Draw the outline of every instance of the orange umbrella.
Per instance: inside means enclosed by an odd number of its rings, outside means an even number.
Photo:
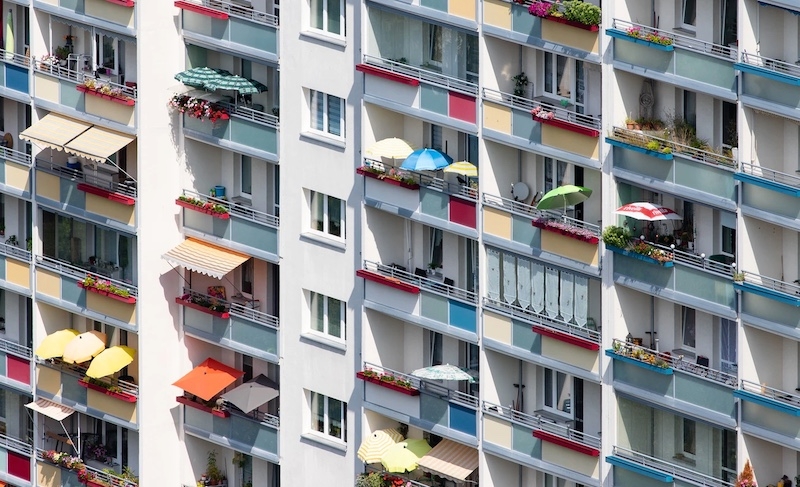
[[[206,401],[210,400],[218,393],[233,383],[239,378],[243,376],[244,372],[233,368],[219,362],[211,358],[209,358],[173,384],[186,392],[196,396]]]

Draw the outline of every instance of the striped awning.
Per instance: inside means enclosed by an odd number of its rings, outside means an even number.
[[[64,145],[64,150],[69,153],[91,160],[99,162],[105,162],[109,157],[125,147],[135,139],[135,136],[114,131],[96,126],[93,126]]]
[[[249,256],[191,238],[189,238],[162,256],[166,260],[174,265],[183,267],[192,271],[207,275],[220,280],[227,274],[248,260]]]
[[[36,401],[24,405],[28,408],[46,416],[56,421],[62,421],[75,412],[73,409],[43,398],[41,398]]]
[[[70,118],[54,113],[50,113],[20,133],[20,139],[29,141],[34,144],[43,148],[47,147],[58,150],[62,150],[66,144],[91,128],[91,124]]]
[[[451,440],[444,439],[419,460],[418,465],[422,470],[457,482],[463,482],[478,468],[479,464],[478,451],[474,448],[451,441]]]

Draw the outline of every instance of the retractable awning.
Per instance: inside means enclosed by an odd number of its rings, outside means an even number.
[[[69,153],[99,162],[105,162],[109,157],[128,145],[135,139],[135,136],[121,133],[96,126],[93,126],[64,145],[64,150]]]
[[[206,401],[211,400],[214,396],[244,375],[244,372],[233,368],[219,362],[209,357],[202,363],[173,384],[188,393],[196,396]]]
[[[419,460],[418,465],[424,471],[458,482],[463,482],[479,467],[478,451],[474,448],[445,439],[444,439]]]
[[[40,147],[47,147],[58,150],[63,150],[66,144],[91,128],[91,124],[83,122],[54,113],[50,113],[29,127],[20,134],[20,139],[29,141]]]
[[[61,422],[75,412],[74,410],[66,406],[61,405],[49,400],[41,398],[36,401],[24,405],[28,408],[46,416],[56,421]]]
[[[183,267],[192,271],[207,275],[220,280],[227,274],[248,260],[249,256],[191,238],[189,238],[162,256],[162,258],[174,265]]]

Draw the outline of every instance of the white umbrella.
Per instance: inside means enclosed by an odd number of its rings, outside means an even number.
[[[472,375],[458,367],[448,364],[421,368],[413,371],[411,375],[420,378],[434,380],[446,380],[463,381],[476,382]]]

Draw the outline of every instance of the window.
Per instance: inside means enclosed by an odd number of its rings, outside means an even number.
[[[696,0],[682,0],[681,18],[682,27],[690,28],[693,30],[696,23]]]
[[[432,228],[428,228],[429,236],[429,268],[433,270],[441,268],[443,263],[443,231],[440,229]]]
[[[240,291],[248,297],[252,297],[253,292],[254,260],[252,257],[242,264],[240,269],[241,285]]]
[[[240,159],[239,169],[240,189],[240,195],[248,199],[252,198],[252,159],[248,156],[242,155]]]
[[[692,91],[683,90],[683,112],[685,121],[691,126],[696,128],[697,114],[697,110],[696,93]]]
[[[566,415],[572,416],[571,400],[572,382],[572,376],[561,372],[550,369],[545,369],[544,394],[544,408]]]
[[[345,28],[344,15],[345,11],[344,4],[344,0],[311,0],[311,28],[327,32],[336,35],[341,36],[345,36]]]
[[[312,191],[311,193],[312,229],[339,238],[344,238],[344,201],[337,198]]]
[[[692,350],[695,348],[695,310],[692,308],[682,307],[682,347]]]
[[[684,418],[679,418],[679,420],[682,424],[682,430],[681,432],[683,453],[688,456],[694,456],[696,453],[696,422],[692,420]]]
[[[544,482],[545,487],[566,487],[566,479],[559,478],[549,474],[545,474],[545,484]]]
[[[310,392],[311,408],[311,429],[322,434],[331,436],[346,442],[346,420],[347,404],[341,401],[314,392]]]
[[[425,63],[429,65],[424,67],[432,67],[441,69],[443,56],[442,35],[442,27],[435,24],[425,24],[425,28],[427,32],[427,41],[425,53]]]
[[[724,372],[732,374],[737,374],[737,329],[736,322],[728,319],[720,319],[720,369]]]
[[[574,110],[578,113],[584,113],[584,98],[585,86],[583,68],[583,62],[581,61],[547,52],[545,52],[544,87],[544,93],[563,100],[567,100],[574,105]]]
[[[424,339],[425,343],[423,344],[429,352],[424,359],[425,366],[430,366],[441,365],[443,362],[443,335],[431,330],[427,330]]]
[[[440,151],[444,150],[443,149],[442,127],[431,123],[430,128],[430,148]]]
[[[242,370],[244,373],[243,378],[243,382],[247,382],[251,380],[254,376],[253,357],[246,355],[242,355]]]
[[[735,257],[736,251],[736,214],[725,212],[720,212],[720,233],[721,247],[720,249],[722,253]]]
[[[317,91],[311,89],[310,94],[311,120],[311,128],[318,131],[323,132],[339,137],[344,137],[344,100],[340,98]]]
[[[276,165],[272,165],[273,169],[274,179],[273,177],[274,191],[274,214],[276,217],[280,217],[280,166]]]
[[[325,334],[341,339],[345,339],[345,302],[334,298],[328,297],[318,293],[310,292],[311,314],[311,328],[313,331]]]
[[[113,37],[100,34],[95,34],[95,65],[97,69],[103,68],[106,70],[105,74],[112,75],[116,75],[121,74],[123,63],[121,57],[124,52],[124,42]]]
[[[546,157],[544,160],[544,193],[561,186],[569,179],[568,173],[571,172],[571,166],[565,162]]]

